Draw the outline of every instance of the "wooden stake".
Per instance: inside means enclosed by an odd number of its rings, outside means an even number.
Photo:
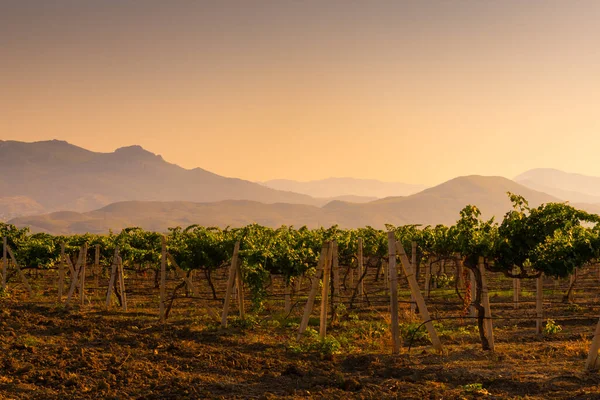
[[[124,274],[122,258],[119,255],[117,258],[117,263],[119,286],[120,291],[121,295],[121,300],[123,311],[127,311],[127,300],[125,286],[124,278]]]
[[[187,290],[191,292],[194,296],[198,296],[198,292],[191,278],[187,276],[187,273],[181,269],[171,254],[167,252],[166,254],[168,259],[177,272],[183,279],[186,282]]]
[[[519,307],[520,286],[520,279],[516,278],[513,278],[513,305],[514,309],[518,309]],[[517,273],[517,268],[513,269],[513,273]]]
[[[33,293],[31,286],[29,284],[27,279],[25,275],[18,264],[12,251],[10,247],[7,244],[6,249],[14,265],[17,270],[21,280],[30,295],[34,294]]]
[[[322,291],[320,317],[320,328],[319,335],[321,340],[324,340],[326,336],[327,321],[328,307],[328,298],[330,282],[331,268],[333,263],[334,245],[335,242],[330,242],[328,249],[327,258],[325,261],[323,277]]]
[[[474,273],[472,270],[469,270],[470,279],[470,283],[471,297],[472,301],[470,307],[470,315],[473,319],[477,316],[477,312],[474,303],[476,296],[476,281]]]
[[[80,269],[80,281],[79,285],[80,297],[80,304],[84,306],[85,296],[85,275],[86,271],[87,249],[87,245],[88,244],[84,245],[85,249],[82,262]]]
[[[536,280],[536,334],[542,334],[543,312],[543,278],[541,274]]]
[[[241,263],[238,258],[236,265],[236,280],[237,296],[240,319],[245,319],[245,314],[244,291],[244,287],[241,270]]]
[[[340,280],[340,268],[338,254],[338,246],[337,241],[333,241],[333,251],[331,268],[333,272],[333,293],[331,297],[333,309],[330,311],[335,315],[337,309],[337,305],[340,301],[340,291],[341,287]]]
[[[94,272],[94,285],[97,289],[99,286],[99,276],[101,272],[100,267],[99,261],[100,255],[100,245],[96,243],[95,247],[95,251]]]
[[[73,295],[78,285],[79,281],[79,275],[83,257],[85,252],[84,249],[87,250],[87,244],[84,244],[80,249],[78,257],[76,264],[74,268],[74,273],[72,277],[70,289],[67,296],[66,305],[68,306]]]
[[[596,326],[594,335],[591,344],[586,363],[586,367],[585,367],[587,371],[593,371],[598,370],[599,366],[598,365],[598,353],[600,349],[600,320]]]
[[[70,257],[67,255],[65,255],[64,260],[66,261],[66,265],[68,266],[71,279],[75,274],[75,270],[72,262]]]
[[[410,263],[403,247],[400,241],[396,241],[396,248],[401,258],[401,263],[405,274],[407,278],[411,293],[417,304],[420,316],[425,325],[430,337],[434,349],[441,352],[442,350],[442,345],[429,314],[426,304],[419,287],[415,274],[415,265]]]
[[[390,273],[390,299],[391,321],[392,345],[392,354],[398,354],[400,350],[399,323],[398,308],[398,290],[396,264],[396,241],[394,232],[388,232],[389,269]]]
[[[417,243],[413,241],[411,244],[411,267],[413,274],[416,274],[417,268]],[[411,289],[410,305],[410,309],[411,313],[415,313],[416,312],[416,308],[417,306],[415,302],[415,296],[412,290]],[[417,287],[418,289],[418,285],[417,283]]]
[[[111,267],[111,273],[109,279],[107,295],[106,300],[106,307],[109,307],[111,303],[111,299],[113,292],[115,283],[117,268],[119,250],[119,246],[117,245],[114,252],[113,259]]]
[[[58,302],[62,302],[63,293],[64,289],[65,267],[64,263],[65,255],[65,244],[61,242],[61,254],[60,261],[58,266],[59,270],[58,292]]]
[[[493,326],[490,305],[489,300],[489,296],[487,284],[487,280],[483,257],[480,257],[479,260],[479,265],[478,265],[481,276],[482,286],[482,305],[484,308],[484,331],[488,340],[490,348],[490,351],[494,351],[494,343]]]
[[[315,274],[311,279],[311,287],[306,305],[305,306],[303,316],[299,328],[297,339],[299,340],[305,331],[308,326],[309,319],[313,309],[314,303],[320,280],[320,278],[327,256],[329,244],[324,242],[321,252],[320,257]]]
[[[160,322],[165,323],[165,308],[166,286],[166,265],[167,259],[166,242],[166,238],[163,234],[161,237],[161,260],[160,283],[160,293],[159,314]]]
[[[332,241],[332,266],[331,266],[333,273],[333,292],[332,296],[333,304],[333,308],[332,312],[335,313],[336,306],[339,301],[340,291],[341,286],[340,283],[339,258],[338,260],[338,246],[337,241]]]
[[[360,282],[359,280],[358,289],[358,294],[360,298],[360,300],[363,300],[364,290],[364,279],[362,279],[364,271],[364,267],[363,262],[364,264],[363,251],[363,239],[359,237],[358,242],[358,275]]]
[[[235,277],[237,272],[238,252],[239,252],[240,243],[239,241],[235,243],[234,250],[229,270],[229,274],[223,308],[221,319],[221,327],[226,329],[227,325],[227,318],[230,304],[230,300],[234,285],[235,281]]]
[[[7,284],[7,248],[8,246],[7,241],[7,237],[3,237],[3,246],[2,267],[2,288],[5,289]]]

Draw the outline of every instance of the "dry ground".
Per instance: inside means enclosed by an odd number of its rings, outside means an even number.
[[[187,310],[191,316],[178,315],[165,325],[158,324],[154,310],[137,309],[127,313],[90,308],[67,310],[61,305],[41,301],[33,302],[9,297],[0,301],[0,399],[126,398],[151,399],[215,398],[295,398],[372,399],[511,398],[534,399],[563,398],[600,399],[600,374],[582,372],[590,339],[582,334],[536,337],[531,328],[507,327],[496,329],[497,348],[494,353],[480,351],[474,331],[466,328],[442,331],[446,355],[433,354],[426,344],[404,349],[399,357],[389,355],[389,335],[381,324],[356,319],[345,321],[330,329],[332,348],[324,347],[309,335],[297,343],[294,339],[296,326],[276,318],[251,319],[245,322],[233,319],[230,328],[222,330],[209,318],[194,317],[194,309]]]

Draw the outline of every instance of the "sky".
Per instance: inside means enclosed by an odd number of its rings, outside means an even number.
[[[422,0],[408,1],[351,0],[193,1],[117,0],[1,0],[0,13],[0,139],[30,141],[60,139],[96,151],[108,152],[135,143],[186,168],[200,167],[222,175],[257,181],[279,178],[302,180],[347,176],[432,185],[464,174],[499,175],[511,178],[531,168],[547,167],[600,176],[600,45],[600,1],[505,0],[501,1]]]

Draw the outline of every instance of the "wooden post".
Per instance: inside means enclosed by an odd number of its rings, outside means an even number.
[[[243,319],[245,318],[244,289],[244,288],[241,270],[241,263],[239,259],[236,263],[236,279],[237,295],[239,311],[240,318]]]
[[[160,295],[159,312],[160,322],[165,322],[165,315],[166,281],[166,265],[167,259],[166,242],[166,238],[163,234],[161,237],[161,260],[160,283]]]
[[[21,280],[30,295],[34,294],[33,293],[31,286],[29,284],[27,279],[25,275],[18,264],[15,258],[14,254],[9,246],[7,244],[6,248],[9,255],[14,266],[17,270]]]
[[[542,334],[543,312],[543,278],[541,274],[536,280],[536,334]]]
[[[359,280],[358,289],[358,293],[360,300],[363,300],[364,290],[364,279],[362,279],[363,273],[364,273],[364,269],[363,246],[363,239],[359,237],[358,242],[358,275],[360,282]]]
[[[396,259],[396,241],[394,231],[388,233],[389,268],[390,274],[390,298],[391,320],[392,346],[392,354],[398,354],[400,350],[399,323],[398,310],[398,287],[397,282]]]
[[[426,304],[419,287],[415,274],[415,265],[410,263],[403,247],[400,241],[396,241],[396,248],[401,258],[401,263],[411,291],[412,296],[416,301],[421,318],[429,334],[434,349],[441,352],[443,350],[442,345],[429,314]]]
[[[3,237],[3,246],[2,267],[2,288],[5,289],[7,284],[7,248],[8,246],[7,241],[7,237]]]
[[[308,326],[309,319],[313,309],[315,299],[319,284],[320,279],[320,275],[323,269],[327,256],[329,244],[324,242],[321,252],[320,257],[315,274],[311,279],[311,287],[310,291],[299,328],[297,339],[299,340],[304,332]]]
[[[62,299],[64,288],[65,268],[64,270],[65,248],[65,244],[61,242],[61,252],[60,261],[58,266],[59,270],[58,292],[58,301],[62,303]]]
[[[324,340],[326,336],[327,321],[328,307],[328,298],[330,282],[331,268],[333,263],[334,245],[335,242],[330,242],[328,248],[327,258],[325,261],[323,277],[322,292],[321,302],[320,319],[320,327],[319,336],[321,340]]]
[[[494,342],[493,327],[490,304],[489,301],[489,296],[487,284],[487,280],[483,257],[479,257],[479,265],[478,265],[481,276],[482,288],[481,287],[482,297],[482,305],[484,308],[484,331],[488,340],[489,346],[491,351],[494,351]]]
[[[111,267],[111,273],[109,279],[107,295],[106,300],[106,307],[109,307],[111,303],[111,298],[113,293],[116,277],[117,269],[118,265],[117,265],[119,253],[119,246],[117,245],[114,252],[113,259]],[[161,298],[161,304],[163,304],[162,301],[162,295]]]
[[[97,289],[99,285],[99,276],[101,272],[100,267],[99,261],[100,255],[100,245],[96,243],[95,247],[95,251],[94,272],[94,285]]]
[[[333,304],[333,308],[332,312],[335,313],[336,307],[340,300],[340,287],[341,289],[340,280],[339,262],[338,255],[338,246],[337,241],[332,241],[332,266],[331,266],[333,273],[333,292],[332,296]]]
[[[85,290],[84,292],[85,284],[86,263],[87,255],[87,245],[88,244],[84,245],[85,249],[80,270],[80,281],[79,285],[80,297],[80,304],[84,306],[85,296]]]
[[[598,369],[598,353],[600,349],[600,320],[596,326],[594,335],[591,344],[586,363],[586,371],[594,371]]]
[[[518,309],[519,307],[520,286],[520,279],[516,278],[513,278],[513,305],[514,309]],[[517,274],[517,269],[515,268],[514,267],[513,272],[513,273]]]
[[[121,299],[122,307],[123,311],[127,311],[127,300],[125,286],[124,278],[124,274],[122,258],[119,255],[117,258],[118,263],[117,267],[118,273],[119,288],[121,293]]]
[[[70,289],[67,296],[66,305],[68,306],[73,295],[78,285],[79,281],[79,276],[83,258],[85,253],[84,249],[87,249],[87,244],[84,244],[80,249],[77,261],[74,267],[74,273],[71,280],[71,284]]]
[[[182,277],[186,284],[187,288],[187,290],[191,292],[194,296],[197,296],[198,294],[197,290],[194,284],[193,285],[193,281],[190,276],[189,278],[187,275],[179,266],[173,256],[168,252],[166,254],[167,258],[171,263],[174,268],[177,272],[180,277]]]
[[[224,303],[221,319],[221,327],[226,329],[227,325],[227,318],[230,304],[230,300],[234,285],[237,271],[238,256],[240,244],[238,240],[235,245],[230,267]]]
[[[471,297],[472,301],[470,307],[470,315],[473,319],[477,316],[477,312],[474,303],[476,296],[476,281],[474,273],[472,270],[469,270],[470,280],[470,285]]]
[[[411,244],[411,267],[413,274],[417,274],[417,244],[414,240]],[[410,309],[411,313],[415,313],[416,312],[416,308],[417,306],[415,302],[415,297],[413,292],[411,289],[410,305]]]

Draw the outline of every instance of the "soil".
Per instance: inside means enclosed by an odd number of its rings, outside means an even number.
[[[535,322],[528,316],[533,308],[523,304],[518,311],[501,295],[492,298],[494,314],[498,316],[494,329],[496,348],[494,352],[482,351],[472,321],[460,319],[440,320],[440,336],[444,345],[443,354],[436,354],[424,338],[411,342],[406,334],[400,355],[391,355],[389,331],[376,333],[376,322],[390,323],[386,307],[365,307],[358,313],[346,312],[327,332],[342,344],[336,352],[308,344],[310,339],[295,341],[297,321],[303,306],[302,300],[287,320],[281,311],[283,304],[274,300],[261,313],[243,321],[230,317],[230,327],[221,330],[214,314],[219,303],[206,300],[178,299],[166,324],[158,322],[157,294],[152,277],[147,277],[146,285],[129,280],[127,313],[114,305],[108,309],[102,303],[102,289],[89,289],[90,304],[68,308],[57,302],[49,278],[40,277],[34,287],[38,294],[29,296],[17,285],[0,299],[0,399],[125,399],[302,399],[317,398],[340,399],[505,399],[600,399],[600,374],[584,372],[585,361],[596,322],[597,304],[569,308],[570,318],[557,320],[563,331],[539,335],[534,332]],[[433,296],[430,301],[432,315],[444,315],[444,299]],[[454,295],[448,314],[456,315],[461,310]],[[521,319],[502,319],[503,315],[521,315]],[[207,304],[214,309],[211,317]],[[567,312],[561,305],[561,316]]]

